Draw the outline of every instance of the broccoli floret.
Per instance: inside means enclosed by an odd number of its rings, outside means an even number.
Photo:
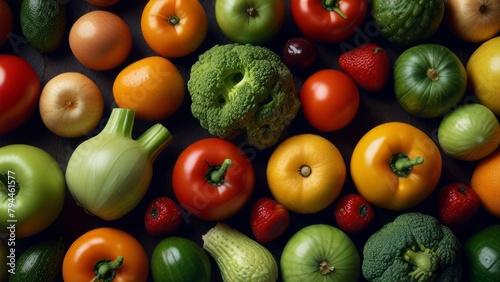
[[[192,66],[190,76],[187,85],[192,102],[191,109],[193,116],[200,121],[200,125],[212,134],[222,138],[231,139],[241,134],[245,135],[247,143],[260,149],[269,147],[277,143],[283,132],[297,114],[300,105],[292,74],[277,54],[265,47],[246,44],[235,44],[216,45],[199,56],[198,61]]]
[[[420,282],[433,281],[460,281],[462,273],[461,260],[462,247],[459,241],[449,228],[443,225],[434,217],[419,212],[412,212],[400,215],[370,236],[364,246],[363,251],[362,272],[364,277],[370,281],[416,281]]]

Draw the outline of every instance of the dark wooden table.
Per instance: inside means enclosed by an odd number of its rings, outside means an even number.
[[[187,93],[180,109],[172,116],[160,122],[170,130],[175,140],[155,161],[153,179],[149,190],[139,205],[130,213],[116,221],[108,222],[86,214],[67,193],[64,209],[55,223],[46,230],[32,237],[17,241],[21,252],[33,242],[53,234],[62,234],[67,246],[85,232],[97,227],[110,226],[127,231],[141,241],[149,256],[160,239],[146,234],[143,221],[146,206],[154,198],[161,195],[174,197],[171,187],[171,175],[174,162],[183,149],[196,140],[210,136],[192,116],[189,107],[190,99]],[[15,54],[29,61],[38,73],[42,87],[53,77],[63,72],[73,71],[85,74],[97,83],[105,98],[105,111],[103,120],[108,117],[111,110],[115,105],[112,95],[112,84],[119,71],[136,60],[155,54],[146,44],[140,31],[140,17],[146,1],[122,0],[117,4],[106,9],[117,14],[127,22],[133,34],[133,49],[127,60],[117,68],[107,71],[92,71],[79,64],[70,51],[67,38],[56,53],[49,55],[42,55],[25,42],[15,47],[7,43],[0,49],[1,53]],[[286,136],[304,133],[320,134],[334,143],[340,150],[347,164],[354,147],[361,136],[374,126],[384,122],[393,121],[407,122],[423,130],[437,142],[437,129],[441,118],[423,119],[412,116],[402,110],[394,98],[391,79],[384,90],[377,93],[361,92],[361,101],[359,111],[351,124],[339,131],[327,133],[317,131],[309,125],[300,112],[286,132]],[[56,159],[64,171],[71,153],[85,138],[68,139],[53,135],[42,122],[36,110],[25,124],[13,132],[0,136],[0,146],[18,143],[27,143],[44,149]],[[314,69],[308,72],[294,72],[296,83],[299,90],[304,79],[315,70],[326,68],[338,69],[337,58],[344,50],[370,42],[376,43],[387,49],[393,62],[405,48],[389,43],[380,36],[372,18],[369,16],[354,36],[338,44],[316,44],[320,55]],[[265,177],[267,160],[273,148],[260,151],[248,147],[255,169],[256,181],[255,192],[250,202],[235,216],[225,221],[251,237],[249,223],[249,209],[254,200],[262,196],[270,196]],[[214,0],[201,0],[209,18],[208,34],[202,46],[194,53],[185,57],[171,60],[180,70],[187,82],[190,68],[200,54],[216,44],[231,43],[220,31],[214,19]],[[318,213],[311,215],[292,214],[288,231],[280,238],[266,245],[279,261],[282,248],[290,236],[304,226],[315,223],[334,224],[333,205]],[[452,182],[468,183],[473,169],[476,163],[456,161],[443,154],[443,173],[439,186]],[[478,44],[466,44],[455,39],[443,23],[437,34],[427,41],[445,45],[456,53],[464,64]],[[192,239],[201,245],[201,235],[208,231],[215,223],[198,220],[193,217],[188,217],[179,231],[174,234]],[[401,213],[376,208],[376,221],[365,231],[351,236],[361,252],[364,243],[370,234]],[[499,222],[481,209],[473,222],[466,226],[453,229],[460,240],[464,240],[474,232],[490,224]],[[280,54],[284,44],[289,38],[300,35],[287,10],[286,23],[278,36],[264,45]],[[73,22],[86,12],[99,9],[82,0],[68,0],[68,32]],[[435,193],[424,202],[411,210],[435,215]],[[19,1],[8,1],[14,12],[14,35],[22,36],[19,23]],[[154,123],[136,120],[134,130],[135,138]],[[356,192],[349,174],[342,193]],[[222,280],[214,263],[213,268],[213,282]],[[468,92],[466,96],[470,98],[472,94]]]

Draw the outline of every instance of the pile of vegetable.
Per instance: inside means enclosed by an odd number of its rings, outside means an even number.
[[[478,0],[419,1],[299,0],[154,0],[125,3],[119,0],[61,1],[53,0],[0,0],[0,281],[176,281],[497,281],[500,276],[500,106],[500,35],[500,3]]]

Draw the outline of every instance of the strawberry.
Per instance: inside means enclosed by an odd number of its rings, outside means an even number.
[[[358,232],[366,228],[370,224],[373,219],[375,214],[373,208],[365,198],[360,195],[356,194],[346,194],[340,198],[336,205],[334,215],[335,215],[335,219],[339,228],[348,233],[353,233]]]
[[[167,235],[173,233],[179,228],[182,223],[183,217],[180,209],[172,199],[168,197],[162,196],[156,198],[150,202],[146,210],[145,217],[145,226],[146,230],[150,235],[157,236]]]
[[[352,78],[362,89],[372,92],[381,90],[385,85],[389,77],[391,65],[389,56],[383,48],[373,43],[369,43],[347,51],[340,55],[338,62],[340,69]]]
[[[438,191],[437,196],[438,203],[437,207],[439,220],[443,223],[450,226],[455,226],[462,225],[470,221],[474,217],[480,206],[480,199],[476,192],[469,186],[461,183],[452,183],[445,186]]]
[[[252,207],[250,219],[251,229],[256,240],[261,243],[266,243],[275,239],[284,233],[288,227],[290,222],[290,216],[288,210],[283,206],[271,198],[264,197],[257,200]]]

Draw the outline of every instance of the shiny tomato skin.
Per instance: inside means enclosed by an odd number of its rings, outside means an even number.
[[[41,91],[39,78],[34,68],[23,58],[13,55],[2,54],[0,57],[0,135],[9,132],[17,128],[27,121],[34,111],[38,103]]]
[[[326,0],[291,0],[290,5],[290,11],[294,22],[302,33],[312,41],[328,43],[332,43],[341,41],[354,34],[357,29],[363,22],[366,16],[368,8],[368,0],[341,0],[343,1],[334,0],[330,1],[332,6],[337,8],[345,15],[345,19],[339,12],[325,9],[323,5]]]
[[[324,69],[314,73],[306,79],[300,91],[300,98],[304,115],[310,125],[319,130],[329,132],[339,130],[343,128],[353,120],[358,110],[360,101],[360,97],[358,88],[354,81],[344,73],[340,71],[332,69]]]
[[[189,214],[201,219],[214,221],[226,219],[235,214],[249,201],[254,189],[254,170],[251,162],[241,149],[233,143],[227,140],[219,138],[206,138],[197,141],[188,146],[179,156],[174,166],[172,178],[172,185],[174,193],[178,201],[181,205]],[[227,169],[222,185],[217,186],[212,184],[208,181],[206,176],[210,166],[219,166],[228,158],[232,160],[232,165]]]

